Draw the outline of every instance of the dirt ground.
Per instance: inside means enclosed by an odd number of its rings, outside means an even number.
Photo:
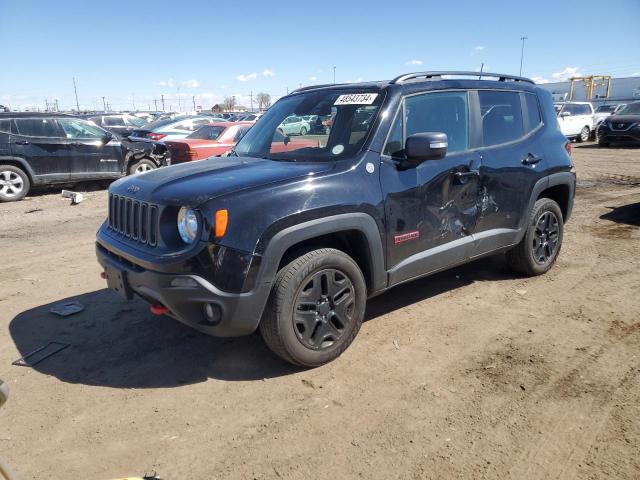
[[[546,275],[528,280],[509,273],[501,257],[487,259],[393,289],[369,302],[367,320],[354,344],[334,363],[312,370],[296,370],[272,356],[258,335],[230,340],[206,337],[170,319],[152,317],[143,301],[125,302],[106,290],[93,251],[94,233],[106,214],[106,191],[88,191],[85,202],[73,207],[57,193],[40,194],[18,203],[0,205],[0,376],[11,385],[11,397],[0,413],[0,455],[22,479],[106,479],[155,471],[164,479],[347,479],[504,478],[527,479],[640,479],[640,149],[601,149],[589,144],[573,148],[579,183],[573,217],[568,224],[559,263]],[[31,368],[10,365],[17,358],[50,341],[66,342],[72,346]],[[86,311],[64,319],[48,313],[51,304],[74,298],[86,305]]]

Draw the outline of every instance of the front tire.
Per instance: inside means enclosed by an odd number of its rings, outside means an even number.
[[[158,167],[153,161],[147,158],[143,158],[136,162],[131,164],[128,169],[128,175],[134,175],[148,172],[149,171],[154,170]]]
[[[30,189],[30,183],[29,178],[25,172],[18,167],[11,165],[0,165],[0,202],[9,202],[21,200],[26,196]]]
[[[362,272],[353,259],[339,250],[326,248],[312,251],[297,258],[282,268],[278,273],[260,327],[261,334],[266,344],[276,355],[293,364],[305,367],[316,367],[334,360],[350,345],[358,332],[365,313],[367,290]]]
[[[561,209],[555,201],[547,198],[537,200],[530,215],[525,236],[519,244],[507,253],[507,262],[512,269],[529,276],[540,275],[547,272],[554,264],[559,254],[562,245],[564,224]]]
[[[590,129],[588,126],[584,126],[580,132],[578,139],[581,142],[585,142],[589,140],[591,133]]]

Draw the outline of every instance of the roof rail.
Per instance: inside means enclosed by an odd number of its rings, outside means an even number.
[[[414,79],[423,78],[426,80],[441,80],[444,75],[449,76],[470,76],[482,78],[483,77],[491,77],[503,82],[508,81],[516,81],[534,84],[533,80],[523,77],[511,75],[494,73],[471,71],[430,71],[426,72],[419,72],[401,75],[393,79],[390,83],[395,84],[402,84]]]
[[[344,85],[342,84],[317,84],[313,85],[310,85],[301,87],[290,92],[288,93],[290,94],[305,91],[321,88],[325,88],[326,87]]]

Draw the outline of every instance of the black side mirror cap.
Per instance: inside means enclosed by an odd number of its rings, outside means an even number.
[[[407,158],[407,162],[415,166],[427,160],[437,160],[445,157],[448,149],[448,139],[446,134],[441,132],[424,132],[414,134],[408,137],[405,143],[405,153]]]

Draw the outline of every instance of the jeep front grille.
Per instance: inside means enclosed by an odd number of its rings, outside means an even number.
[[[110,228],[117,233],[131,240],[154,247],[157,245],[158,235],[158,227],[159,207],[155,205],[118,195],[110,194],[109,199],[109,212],[108,223]]]

